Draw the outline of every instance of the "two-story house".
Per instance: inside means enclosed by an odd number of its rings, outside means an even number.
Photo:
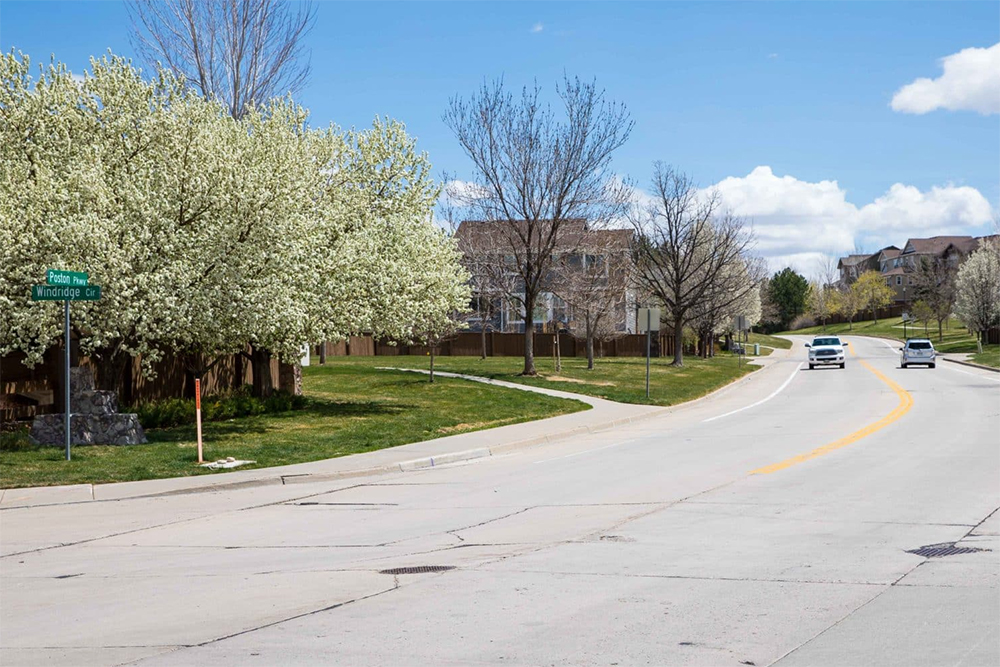
[[[597,276],[592,289],[613,291],[614,313],[608,325],[618,332],[635,333],[635,294],[628,282],[620,279],[622,264],[630,261],[630,246],[633,232],[628,229],[590,229],[583,220],[562,223],[558,241],[553,245],[549,272],[534,305],[533,320],[536,332],[573,328],[579,315],[571,304],[572,298],[564,294],[567,277],[571,283],[576,271],[581,276]],[[524,332],[523,306],[524,284],[517,270],[517,256],[522,250],[503,226],[519,224],[515,222],[482,221],[468,220],[460,223],[454,235],[463,254],[463,264],[472,276],[470,281],[473,293],[472,312],[467,319],[470,331],[491,330],[505,332]]]

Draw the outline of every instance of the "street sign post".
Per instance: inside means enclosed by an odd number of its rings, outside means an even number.
[[[71,460],[71,407],[70,384],[70,301],[91,301],[100,300],[102,287],[88,284],[89,277],[87,273],[48,269],[46,273],[46,285],[34,285],[31,289],[31,300],[36,301],[64,301],[64,337],[65,359],[64,395],[65,405],[64,421],[65,443],[65,456],[67,461]]]
[[[650,356],[651,358],[651,335],[652,331],[659,331],[660,317],[660,313],[658,308],[639,308],[637,318],[639,333],[645,332],[647,336],[646,385],[646,398],[649,399]]]
[[[747,321],[745,316],[741,315],[735,317],[733,321],[733,327],[740,335],[747,330]],[[738,366],[742,368],[742,359],[745,349],[742,341],[739,346]],[[738,334],[737,338],[739,341],[740,337]]]

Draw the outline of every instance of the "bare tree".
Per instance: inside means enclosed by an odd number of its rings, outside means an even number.
[[[624,106],[607,100],[597,85],[566,77],[557,90],[565,111],[562,119],[539,101],[540,88],[525,88],[518,100],[504,88],[503,80],[485,85],[468,100],[453,98],[443,118],[474,165],[474,181],[462,203],[485,225],[492,225],[502,244],[504,256],[519,279],[519,301],[524,313],[524,375],[535,375],[533,340],[535,307],[539,294],[545,290],[554,254],[573,250],[587,227],[622,215],[629,197],[629,187],[610,173],[611,154],[627,140],[633,125]]]
[[[477,229],[477,233],[458,233],[459,225],[452,199],[456,196],[449,187],[446,191],[446,201],[440,208],[452,231],[462,255],[461,263],[468,272],[472,298],[471,310],[466,316],[467,321],[477,320],[480,328],[481,342],[481,359],[487,359],[487,332],[502,328],[503,314],[512,309],[518,282],[517,274],[510,268],[504,257],[504,238],[496,233],[494,227],[484,226]],[[445,182],[450,181],[445,174]],[[500,325],[495,324],[499,318]]]
[[[701,195],[689,177],[658,162],[655,166],[652,188],[653,201],[633,213],[632,218],[636,233],[634,252],[637,282],[665,307],[667,324],[673,329],[675,348],[673,366],[683,366],[683,328],[691,319],[695,307],[713,302],[716,308],[723,309],[744,297],[749,290],[758,289],[762,276],[745,279],[733,267],[750,260],[755,238],[739,217],[718,214],[719,200],[716,194]],[[763,264],[754,260],[754,266]]]
[[[585,340],[588,369],[594,369],[594,342],[601,337],[609,338],[609,329],[614,332],[619,315],[624,318],[627,305],[627,294],[631,281],[630,232],[626,230],[602,230],[590,232],[575,253],[561,255],[554,268],[555,278],[552,291],[569,305],[572,311],[570,331],[574,337]]]
[[[128,0],[127,6],[133,27],[133,44],[150,65],[160,62],[185,78],[205,96],[223,101],[233,117],[240,118],[249,106],[298,91],[309,77],[310,65],[301,42],[314,23],[315,11],[310,2],[300,3],[297,8],[279,0]]]
[[[943,340],[943,324],[951,315],[956,297],[955,280],[957,269],[949,264],[945,258],[936,256],[922,256],[914,274],[910,274],[914,282],[915,298],[923,303],[924,307],[930,314],[937,324],[939,337],[939,342]]]

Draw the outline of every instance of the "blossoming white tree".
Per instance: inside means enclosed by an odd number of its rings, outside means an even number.
[[[104,288],[101,301],[74,304],[74,322],[83,350],[119,369],[132,356],[141,355],[147,367],[166,352],[183,355],[192,371],[202,372],[222,356],[242,351],[249,343],[268,363],[270,353],[295,359],[303,342],[340,338],[365,331],[401,336],[466,304],[467,291],[455,248],[429,221],[437,191],[426,159],[399,123],[378,120],[368,131],[310,130],[306,112],[288,101],[274,101],[234,119],[219,105],[194,93],[168,71],[145,81],[128,61],[111,56],[91,62],[91,75],[79,85],[61,65],[49,66],[36,81],[29,76],[29,59],[10,53],[0,60],[0,341],[0,353],[22,350],[31,364],[59,342],[60,318],[57,304],[29,301],[29,286],[42,281],[46,267],[85,271]]]
[[[982,342],[986,331],[1000,322],[1000,260],[995,244],[996,240],[990,240],[970,255],[959,268],[955,283],[957,296],[954,310],[959,319],[976,335],[978,352],[982,354]]]

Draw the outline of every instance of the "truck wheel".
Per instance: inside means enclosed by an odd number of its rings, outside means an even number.
[[[814,364],[810,363],[809,365],[809,369],[812,370],[814,370],[815,366]]]
[[[845,369],[845,363],[840,363],[839,366],[841,369]]]
[[[929,367],[933,369],[934,368],[936,368],[936,363],[932,363],[928,365],[930,366]]]

